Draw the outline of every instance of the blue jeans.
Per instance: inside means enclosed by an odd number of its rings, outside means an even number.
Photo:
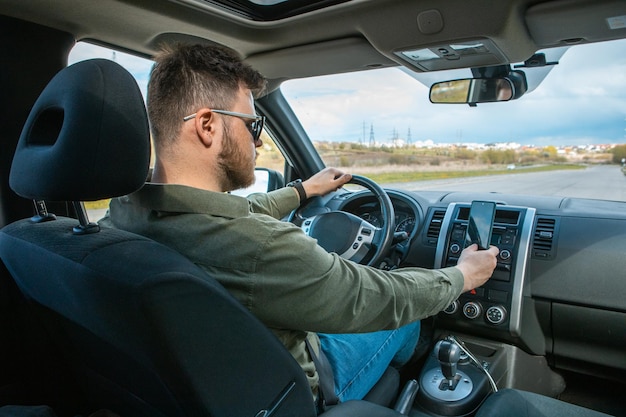
[[[322,349],[329,361],[334,373],[335,391],[341,402],[356,399],[362,399],[371,389],[381,377],[389,365],[398,367],[404,365],[413,355],[420,333],[420,321],[392,330],[358,334],[319,334]]]

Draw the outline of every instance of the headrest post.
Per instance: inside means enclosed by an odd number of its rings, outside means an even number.
[[[31,218],[31,222],[36,223],[40,223],[49,221],[56,220],[56,216],[53,214],[48,212],[46,205],[44,200],[38,200],[34,199],[33,202],[35,207],[36,215]]]
[[[91,223],[89,220],[88,215],[83,202],[81,201],[73,201],[72,203],[76,213],[78,219],[80,224],[73,228],[73,233],[77,235],[96,233],[100,231],[99,225],[95,223]]]

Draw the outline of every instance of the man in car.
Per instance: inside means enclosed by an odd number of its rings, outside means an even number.
[[[264,89],[265,79],[230,50],[204,45],[179,45],[163,50],[156,58],[148,87],[148,108],[155,149],[155,165],[151,181],[135,194],[112,200],[108,217],[100,222],[147,236],[179,251],[220,281],[235,297],[272,330],[303,368],[314,394],[318,394],[318,374],[312,359],[321,347],[333,368],[336,393],[341,401],[361,398],[370,390],[390,364],[400,366],[412,357],[419,333],[419,320],[438,313],[465,291],[481,286],[491,275],[496,265],[497,247],[478,252],[475,244],[463,251],[457,266],[438,270],[407,268],[385,271],[351,262],[325,250],[293,224],[280,221],[308,197],[323,195],[342,187],[352,176],[336,169],[327,168],[301,183],[301,188],[287,187],[265,194],[254,194],[247,199],[227,193],[254,183],[256,148],[261,146],[261,118],[256,116],[253,97]]]

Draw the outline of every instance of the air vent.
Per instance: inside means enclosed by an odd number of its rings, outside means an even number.
[[[532,254],[533,258],[542,259],[550,259],[554,257],[555,253],[555,247],[554,242],[556,241],[557,223],[557,219],[549,217],[538,217],[535,227],[533,237]]]
[[[445,215],[445,210],[435,210],[431,218],[427,231],[426,235],[427,243],[431,244],[436,245],[442,225],[443,219]]]

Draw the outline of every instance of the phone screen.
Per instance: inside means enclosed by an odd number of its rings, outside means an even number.
[[[490,245],[492,230],[496,207],[496,203],[487,201],[473,201],[470,210],[466,238],[468,245],[475,243],[477,244],[479,249],[488,249]]]

